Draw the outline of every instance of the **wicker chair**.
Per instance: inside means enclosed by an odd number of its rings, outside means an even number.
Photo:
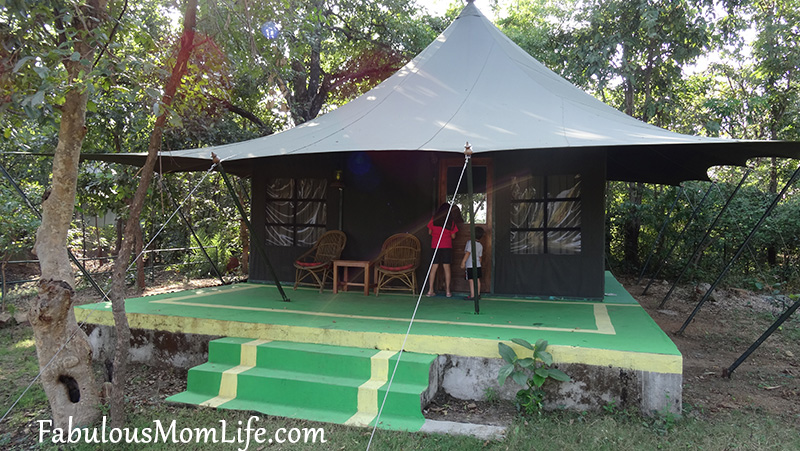
[[[346,243],[346,236],[343,231],[326,231],[318,240],[313,247],[298,258],[294,263],[296,270],[296,280],[294,286],[295,291],[299,285],[306,285],[319,287],[320,293],[322,292],[328,276],[332,271],[333,261],[339,259],[342,251]],[[304,282],[304,279],[310,276],[315,280],[313,281]]]
[[[375,295],[377,296],[380,290],[403,290],[410,289],[413,294],[417,294],[416,270],[420,262],[421,244],[417,237],[408,233],[400,233],[390,236],[383,244],[381,253],[372,263],[375,275]],[[401,281],[399,286],[388,284],[395,280]]]

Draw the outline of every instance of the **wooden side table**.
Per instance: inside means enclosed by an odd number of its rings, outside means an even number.
[[[333,292],[334,294],[338,293],[339,285],[341,284],[345,293],[348,286],[364,286],[364,295],[369,296],[370,282],[370,270],[369,272],[370,261],[342,260],[334,260],[333,265]],[[349,268],[360,268],[363,272],[363,282],[354,282],[349,279]],[[339,268],[343,268],[343,279],[340,283],[339,277]]]

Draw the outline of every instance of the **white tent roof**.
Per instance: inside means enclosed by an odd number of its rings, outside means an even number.
[[[608,174],[610,179],[652,181],[658,183],[672,183],[691,178],[706,179],[706,168],[716,164],[743,164],[748,157],[764,155],[796,156],[796,150],[787,152],[781,142],[767,148],[765,142],[743,142],[678,134],[641,122],[605,104],[571,84],[547,68],[511,41],[469,2],[452,24],[419,55],[374,89],[335,110],[294,128],[269,136],[227,145],[161,153],[171,163],[166,166],[177,170],[198,169],[200,165],[187,165],[185,158],[208,160],[212,152],[232,168],[253,166],[237,160],[297,154],[354,151],[428,151],[463,152],[465,143],[469,142],[476,153],[528,149],[565,149],[579,147],[605,148],[608,153]]]

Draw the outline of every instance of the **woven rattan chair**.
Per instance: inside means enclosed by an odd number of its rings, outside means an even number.
[[[421,244],[417,237],[408,233],[401,233],[390,236],[384,243],[379,257],[372,262],[375,275],[375,294],[378,295],[381,289],[386,290],[403,290],[410,289],[413,294],[417,294],[416,270],[420,262]],[[389,283],[398,280],[400,284],[389,285]]]
[[[296,270],[296,280],[294,286],[295,291],[299,285],[306,285],[319,287],[320,292],[322,292],[328,277],[332,271],[333,261],[339,259],[346,242],[346,235],[340,231],[326,231],[318,240],[313,247],[298,258],[294,263]],[[314,281],[305,282],[303,281],[310,276]]]

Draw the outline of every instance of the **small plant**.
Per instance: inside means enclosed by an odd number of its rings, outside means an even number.
[[[490,386],[491,387],[486,387],[484,391],[484,399],[489,403],[493,404],[497,402],[498,402],[499,398],[498,394],[495,388]]]
[[[619,410],[616,401],[611,401],[606,403],[603,407],[604,410],[609,414],[614,414],[618,412]]]
[[[501,387],[510,376],[519,385],[525,387],[516,393],[516,405],[518,410],[524,414],[529,416],[542,412],[545,393],[542,386],[549,379],[560,381],[569,381],[570,377],[562,371],[551,367],[553,360],[551,354],[546,351],[548,341],[540,339],[533,345],[523,339],[514,338],[512,342],[532,351],[532,357],[519,358],[513,348],[501,342],[498,346],[500,355],[507,363],[499,370],[498,381]]]

